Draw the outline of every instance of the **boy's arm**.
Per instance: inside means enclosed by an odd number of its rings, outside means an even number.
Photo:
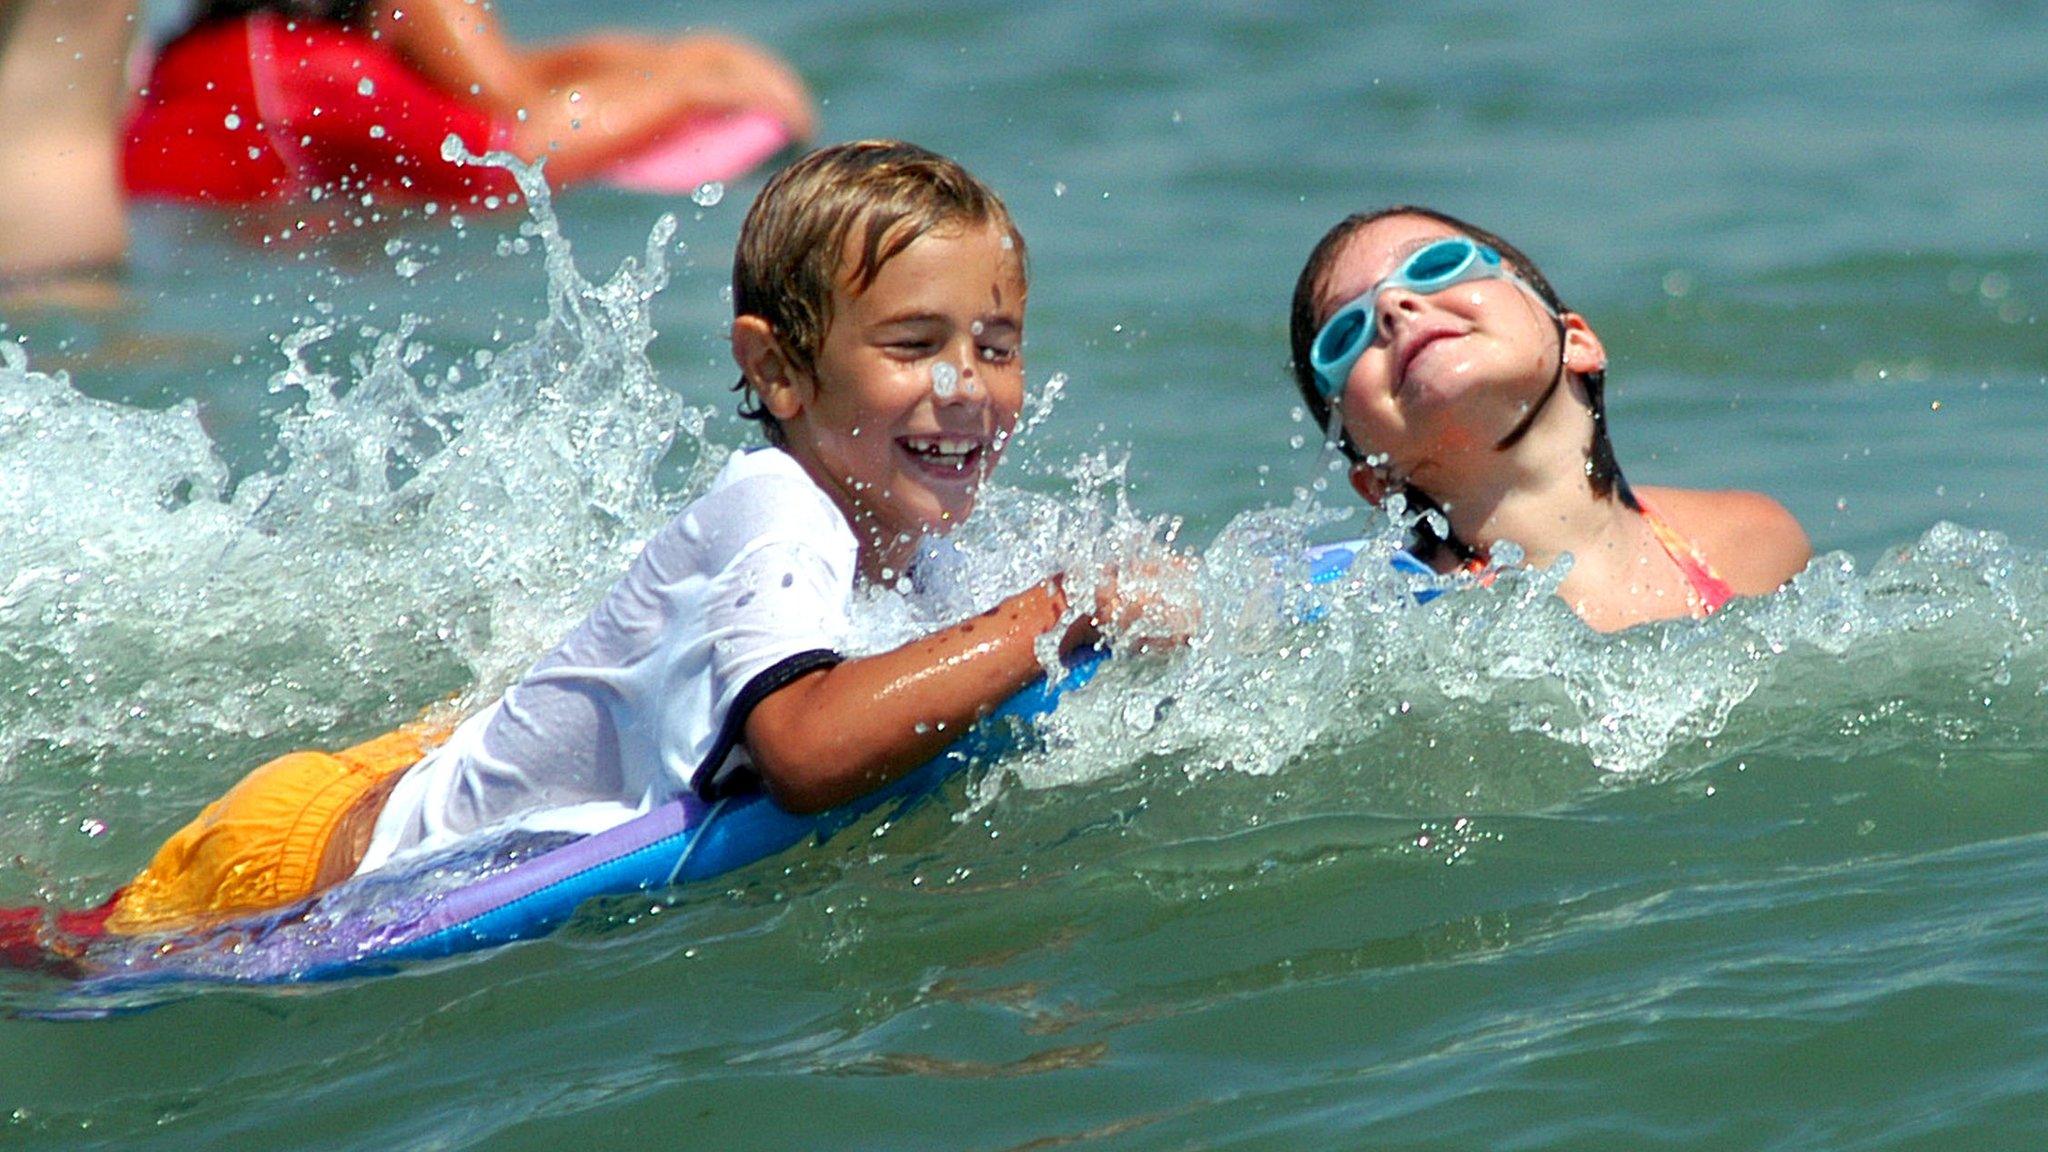
[[[744,737],[753,765],[777,804],[795,813],[821,811],[869,793],[938,755],[968,727],[1044,672],[1034,647],[1039,636],[1059,625],[1067,603],[1057,576],[1009,597],[993,609],[888,652],[854,659],[807,674],[762,699],[745,720]],[[1095,619],[1085,615],[1069,627],[1060,644],[1063,654],[1100,637]]]

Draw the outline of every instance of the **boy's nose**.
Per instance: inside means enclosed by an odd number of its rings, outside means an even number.
[[[939,359],[932,365],[932,394],[937,403],[968,403],[981,401],[984,392],[977,371],[973,352],[971,349],[957,359],[950,357]]]

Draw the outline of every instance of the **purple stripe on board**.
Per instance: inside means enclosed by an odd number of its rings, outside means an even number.
[[[579,839],[449,894],[403,935],[409,939],[419,939],[487,913],[569,877],[610,862],[700,823],[709,808],[693,794],[686,794],[616,827]]]

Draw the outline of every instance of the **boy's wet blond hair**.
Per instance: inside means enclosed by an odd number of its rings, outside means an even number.
[[[888,261],[926,233],[950,225],[995,226],[1014,247],[1020,277],[1026,277],[1026,245],[1001,197],[956,162],[918,146],[896,140],[866,140],[835,145],[812,152],[777,174],[756,198],[743,224],[735,255],[732,282],[734,316],[757,316],[769,324],[792,367],[812,376],[830,321],[833,288],[841,286],[855,296],[868,289]],[[742,377],[740,415],[761,422],[771,443],[782,444],[781,429]],[[857,235],[857,262],[844,267],[850,239]]]

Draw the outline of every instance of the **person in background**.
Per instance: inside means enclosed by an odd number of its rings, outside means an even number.
[[[127,253],[128,233],[120,172],[121,126],[127,93],[126,64],[136,21],[135,0],[0,0],[0,291],[57,289],[64,278],[90,275],[118,266]]]
[[[233,205],[299,198],[319,189],[469,200],[514,189],[506,172],[460,166],[442,157],[443,140],[454,133],[473,154],[502,148],[529,162],[547,156],[549,179],[558,186],[592,177],[640,151],[693,116],[759,111],[780,122],[790,140],[815,134],[817,114],[803,82],[786,64],[763,50],[722,34],[664,36],[606,32],[555,44],[521,45],[510,38],[489,4],[473,0],[200,0],[192,24],[159,53],[126,136],[125,171],[129,189],[139,195]]]

